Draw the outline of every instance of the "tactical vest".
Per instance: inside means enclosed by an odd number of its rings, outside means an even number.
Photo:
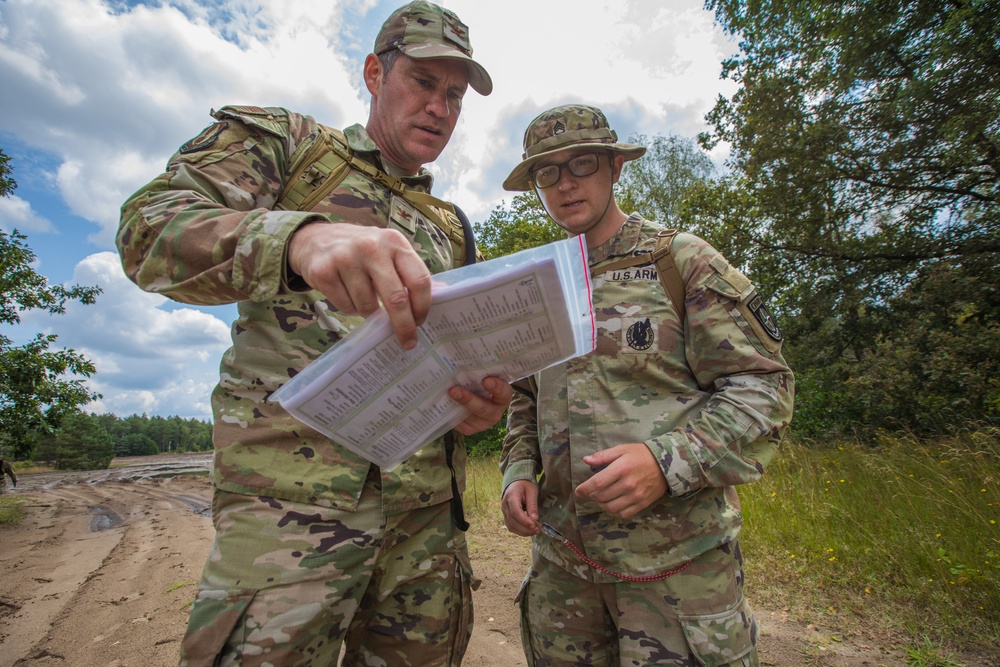
[[[477,254],[472,227],[466,215],[456,206],[423,192],[411,188],[398,179],[353,155],[342,131],[319,125],[320,133],[314,142],[293,153],[290,175],[275,207],[284,210],[309,211],[326,197],[347,175],[352,168],[405,199],[443,231],[451,243],[455,268],[476,262]]]

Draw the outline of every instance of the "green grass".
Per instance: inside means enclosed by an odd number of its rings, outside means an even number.
[[[886,436],[875,446],[846,443],[826,447],[810,446],[788,439],[761,481],[739,488],[744,514],[744,530],[740,538],[745,558],[748,596],[762,608],[781,609],[799,621],[820,623],[845,635],[868,633],[911,653],[911,665],[949,665],[951,647],[1000,649],[1000,434],[979,432],[957,439],[930,444]],[[470,521],[502,526],[499,506],[501,477],[495,456],[471,459],[465,502]]]
[[[0,494],[0,528],[7,526],[15,526],[19,524],[23,518],[23,511],[20,506],[24,501],[24,497],[13,495],[9,493]]]
[[[498,465],[498,458],[491,456],[474,456],[469,459],[467,467],[467,486],[463,498],[465,510],[471,523],[473,518],[490,522],[499,521],[502,525],[502,515],[500,505],[501,496],[502,476]]]
[[[173,591],[183,587],[198,585],[196,581],[178,581],[171,585],[165,590],[164,589],[164,594],[167,594]]]
[[[925,648],[924,640],[946,645],[1000,646],[1000,459],[997,434],[979,434],[929,445],[886,436],[877,447],[848,444],[819,448],[788,441],[761,482],[740,488],[745,524],[741,542],[746,560],[748,591],[777,602],[802,619],[838,623],[849,628],[875,628]]]

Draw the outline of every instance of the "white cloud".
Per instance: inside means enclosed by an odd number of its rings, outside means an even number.
[[[112,410],[118,414],[149,413],[209,418],[209,395],[218,377],[218,360],[230,343],[229,325],[213,315],[190,308],[167,310],[167,298],[141,291],[124,276],[117,254],[103,252],[86,257],[76,267],[72,283],[88,286],[99,285],[103,291],[94,305],[84,305],[74,301],[69,303],[64,315],[50,316],[36,312],[23,313],[21,326],[22,334],[38,332],[58,334],[57,348],[72,348],[94,362],[98,372],[88,383],[105,397],[100,403],[88,406],[91,411]]]
[[[0,230],[8,232],[16,228],[20,233],[37,232],[50,233],[55,231],[53,224],[47,219],[33,210],[30,202],[15,196],[0,198]]]

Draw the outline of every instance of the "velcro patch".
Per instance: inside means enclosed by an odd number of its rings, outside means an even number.
[[[659,281],[659,276],[656,267],[652,265],[645,265],[610,271],[605,274],[606,280],[612,282],[655,282]]]
[[[753,292],[749,299],[739,304],[739,308],[742,312],[765,348],[772,353],[779,351],[784,338],[775,318],[758,293]]]
[[[458,45],[465,52],[471,52],[471,47],[469,41],[468,29],[466,25],[460,21],[456,15],[445,10],[444,15],[444,24],[443,35],[448,39]]]
[[[221,121],[213,124],[205,129],[198,135],[181,146],[179,150],[180,154],[187,154],[200,151],[210,147],[215,143],[228,126],[228,121]]]
[[[657,326],[657,321],[653,318],[646,317],[642,318],[622,318],[622,353],[643,353],[656,351],[654,345]]]
[[[408,231],[412,235],[415,231],[417,218],[421,215],[413,205],[400,196],[393,194],[391,204],[390,217],[390,221],[399,227]]]

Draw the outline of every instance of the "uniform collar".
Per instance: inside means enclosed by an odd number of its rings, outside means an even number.
[[[383,162],[380,149],[371,138],[362,124],[355,124],[343,130],[352,153],[377,167],[384,172],[389,173]],[[399,178],[406,185],[429,193],[433,185],[433,175],[422,165],[417,175]]]
[[[594,264],[605,260],[611,257],[627,255],[632,253],[638,246],[641,236],[641,231],[645,221],[639,213],[632,213],[613,237],[600,246],[589,252],[589,263]]]

